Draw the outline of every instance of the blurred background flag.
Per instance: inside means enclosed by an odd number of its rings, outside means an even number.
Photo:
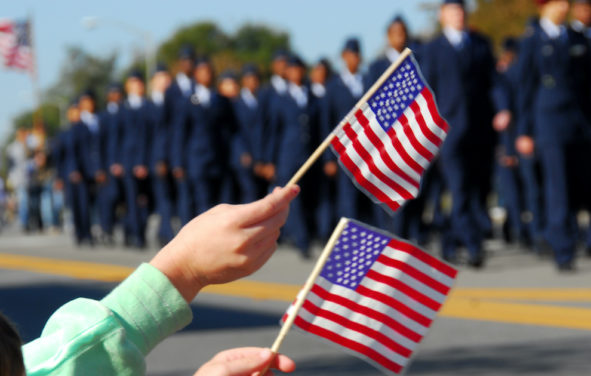
[[[0,55],[2,59],[4,67],[25,71],[33,75],[35,70],[33,51],[31,23],[30,20],[16,20],[0,19]]]
[[[340,162],[357,186],[374,201],[391,211],[395,211],[407,200],[415,198],[418,194],[421,175],[435,157],[448,131],[448,125],[439,113],[432,93],[422,76],[418,64],[413,57],[408,48],[398,61],[390,67],[354,109],[335,130],[331,145]]]
[[[344,228],[322,270],[305,297],[299,296],[297,300],[303,299],[303,304],[297,313],[293,311],[297,305],[292,304],[281,321],[286,322],[290,314],[296,314],[294,325],[303,330],[349,349],[356,355],[370,362],[388,374],[400,374],[408,362],[445,300],[455,280],[457,270],[411,244],[371,228],[364,224],[349,220]]]

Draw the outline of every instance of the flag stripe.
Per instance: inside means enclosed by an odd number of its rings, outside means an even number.
[[[407,112],[412,112],[408,108],[398,119],[399,123],[402,125],[401,129],[406,135],[410,141],[413,147],[421,157],[425,159],[427,163],[433,159],[434,155],[426,148],[421,144],[417,138],[417,135],[413,131],[411,127],[407,116]]]
[[[366,337],[370,340],[376,341],[393,352],[407,358],[411,355],[411,350],[408,349],[393,341],[382,333],[365,325],[361,324],[339,315],[331,311],[323,309],[313,303],[311,299],[309,299],[304,303],[303,308],[315,317],[320,317],[337,324],[348,330],[356,332]]]
[[[402,333],[410,339],[413,340],[422,338],[427,331],[427,328],[404,314],[385,302],[378,299],[360,294],[359,291],[353,291],[349,289],[332,283],[319,276],[317,284],[332,294],[345,297],[351,301],[366,307],[370,307],[383,313],[402,325],[408,329],[411,333]],[[399,295],[392,295],[391,298],[397,298]]]
[[[432,129],[440,130],[437,126],[433,124],[431,119],[427,120],[422,112],[418,102],[415,102],[410,105],[416,120],[420,127],[422,132],[429,141],[434,145],[436,149],[433,153],[436,153],[438,148],[440,147],[443,141]]]
[[[438,140],[435,142],[440,142],[429,130],[422,117],[420,117],[420,111],[417,116],[416,109],[416,102],[414,102],[408,107],[409,111],[406,111],[406,116],[413,133],[417,138],[420,143],[434,156],[438,151],[439,147],[436,143],[431,140],[433,138]]]
[[[424,108],[425,104],[428,109],[427,111],[422,111],[426,114],[433,117],[433,123],[442,130],[444,134],[442,138],[445,138],[445,134],[449,131],[449,126],[447,122],[440,116],[435,104],[435,100],[430,90],[426,88],[422,92],[423,100],[419,97],[417,100],[419,104]]]
[[[325,300],[329,304],[325,308],[329,308],[343,316],[350,315],[349,311],[356,315],[360,316],[361,320],[365,317],[380,325],[384,325],[392,332],[391,336],[400,341],[403,346],[412,350],[415,344],[421,340],[422,336],[409,329],[391,316],[374,309],[368,305],[359,304],[352,300],[345,298],[340,295],[332,293],[319,285],[314,285],[311,292],[320,298]],[[313,299],[309,294],[308,299]]]
[[[295,323],[297,326],[304,330],[334,342],[338,342],[342,346],[366,356],[373,361],[385,368],[392,371],[397,374],[402,370],[403,366],[392,361],[387,357],[383,355],[379,352],[372,348],[372,344],[367,345],[354,340],[355,338],[346,333],[342,335],[313,324],[304,320],[302,317],[297,317]],[[306,316],[305,312],[302,312],[302,316]]]
[[[364,116],[368,121],[368,126],[364,129],[370,130],[378,138],[383,141],[384,144],[392,143],[393,147],[403,160],[406,165],[408,166],[420,177],[424,170],[424,168],[411,157],[405,146],[396,136],[393,137],[385,131],[379,124],[375,118],[375,115],[368,106],[364,111]]]
[[[412,159],[419,165],[421,170],[421,175],[424,170],[429,164],[429,161],[420,154],[413,145],[413,144],[404,131],[403,127],[399,120],[397,120],[393,127],[390,128],[386,133],[388,138],[393,139],[398,139],[405,150]],[[370,117],[370,122],[376,122],[379,127],[379,124],[374,116],[373,120]]]
[[[401,241],[396,239],[392,239],[388,246],[398,251],[405,252],[420,260],[426,264],[434,268],[438,271],[444,274],[453,279],[457,276],[457,270],[442,262],[430,255],[409,243]]]
[[[383,164],[383,160],[380,158],[372,158],[369,152],[363,147],[358,138],[358,134],[351,129],[351,126],[348,122],[343,128],[352,145],[359,156],[365,161],[370,161],[373,163],[367,163],[368,167],[372,173],[378,177],[378,179],[387,185],[396,192],[404,199],[408,200],[413,198],[416,196],[411,193],[404,187],[400,184],[392,179],[389,175],[391,175],[391,171]]]
[[[360,140],[365,141],[366,140],[370,142],[363,142],[364,146],[367,150],[371,150],[371,144],[378,151],[388,168],[407,182],[417,189],[419,188],[420,176],[419,174],[413,174],[413,172],[402,159],[397,151],[388,143],[383,143],[376,135],[371,128],[369,120],[366,118],[362,110],[358,110],[355,115],[364,132],[359,132],[359,130],[355,129],[360,135]],[[394,162],[392,156],[396,157],[397,155],[398,162],[404,164],[407,169],[414,177],[411,176]]]
[[[394,259],[407,263],[424,273],[430,276],[446,286],[451,287],[453,284],[454,280],[448,276],[417,258],[410,254],[406,252],[388,246],[384,249],[383,254],[388,257]]]
[[[424,306],[428,307],[431,311],[422,310],[421,314],[428,316],[440,309],[441,304],[419,291],[397,279],[391,278],[379,273],[374,270],[370,270],[367,274],[367,277],[372,279],[375,281],[380,282],[414,300]],[[404,302],[410,306],[415,305],[411,302]]]
[[[421,314],[415,311],[410,308],[392,297],[382,293],[375,290],[370,289],[363,285],[359,285],[356,290],[359,294],[379,300],[390,306],[402,314],[416,322],[426,327],[430,325],[432,320]]]
[[[359,168],[350,158],[347,153],[341,152],[339,157],[341,161],[345,166],[353,175],[358,184],[359,184],[381,202],[387,205],[392,211],[396,211],[400,206],[400,204],[394,201],[387,195],[377,188],[364,177]],[[345,150],[345,147],[341,143],[338,137],[335,137],[331,143],[335,150]]]
[[[382,254],[377,261],[381,263],[390,267],[395,268],[399,270],[424,284],[429,288],[434,290],[441,294],[443,300],[449,291],[449,287],[446,286],[415,268],[410,265],[405,263],[398,260],[392,259]]]

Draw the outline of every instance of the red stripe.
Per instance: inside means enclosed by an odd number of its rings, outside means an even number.
[[[409,124],[408,120],[404,114],[401,114],[398,119],[398,120],[402,126],[403,130],[410,142],[414,149],[422,156],[430,162],[435,156],[419,142],[417,138]]]
[[[344,166],[352,173],[355,178],[356,182],[381,202],[386,204],[392,211],[396,211],[401,205],[392,200],[388,196],[378,189],[364,177],[358,166],[353,162],[347,154],[345,149],[338,138],[337,136],[332,142],[332,144],[340,155],[340,159]]]
[[[447,122],[441,117],[436,107],[434,98],[430,90],[425,87],[421,93],[425,99],[430,112],[436,125],[440,128],[447,133],[449,130],[449,126]]]
[[[411,265],[398,260],[392,259],[382,254],[375,260],[387,266],[389,266],[398,269],[408,275],[419,281],[442,294],[446,296],[450,289],[450,288],[446,286],[412,266]]]
[[[407,306],[393,298],[387,295],[374,290],[368,288],[362,285],[358,285],[355,291],[360,294],[382,302],[383,303],[391,307],[412,320],[426,327],[430,326],[432,320],[417,312],[413,310]]]
[[[422,339],[422,335],[418,334],[407,327],[399,323],[390,317],[378,311],[366,306],[361,305],[349,299],[343,297],[339,295],[333,294],[318,285],[314,285],[311,291],[323,299],[340,305],[350,310],[364,315],[382,323],[383,323],[391,329],[399,333],[410,340],[417,343]]]
[[[398,251],[402,251],[407,253],[420,260],[424,263],[432,267],[451,278],[455,278],[458,272],[457,270],[444,263],[411,244],[396,239],[392,239],[388,246]]]
[[[366,135],[370,141],[379,152],[384,162],[390,170],[394,171],[396,174],[412,185],[419,190],[420,185],[418,181],[416,181],[412,178],[396,165],[386,150],[384,146],[385,143],[380,140],[373,130],[370,124],[368,119],[366,118],[361,110],[358,110],[355,115],[358,121],[363,127]]]
[[[348,319],[333,312],[320,308],[310,301],[305,301],[302,307],[315,316],[324,318],[350,330],[357,332],[383,345],[392,351],[404,357],[408,358],[412,353],[412,351],[395,342],[383,334],[371,328]]]
[[[411,287],[399,280],[382,274],[370,269],[366,275],[367,277],[379,282],[383,283],[399,291],[408,296],[419,303],[435,311],[439,311],[441,304],[422,293]]]
[[[395,373],[400,373],[403,367],[400,365],[388,359],[376,351],[367,346],[351,340],[333,332],[310,323],[298,317],[295,321],[295,324],[302,329],[318,336],[324,338],[365,356],[379,364],[385,368]]]
[[[406,200],[414,199],[414,196],[403,187],[401,186],[386,175],[377,167],[372,156],[367,151],[359,141],[357,133],[353,130],[351,125],[348,122],[343,128],[344,132],[351,141],[354,149],[355,149],[361,158],[367,165],[371,173]]]
[[[411,103],[410,107],[414,114],[416,120],[424,136],[433,144],[439,148],[442,142],[440,138],[435,135],[427,125],[420,108],[416,101]]]

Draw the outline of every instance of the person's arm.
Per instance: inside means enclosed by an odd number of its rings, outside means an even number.
[[[144,264],[100,302],[81,298],[68,303],[56,311],[47,322],[40,338],[24,346],[23,351],[28,376],[35,376],[83,373],[87,375],[143,375],[145,371],[144,357],[163,339],[185,326],[191,321],[192,315],[188,305],[202,288],[210,284],[226,283],[248,275],[259,269],[274,252],[279,232],[287,217],[290,203],[299,193],[299,187],[278,188],[264,199],[245,205],[219,205],[189,222],[174,239],[153,258],[150,264]]]

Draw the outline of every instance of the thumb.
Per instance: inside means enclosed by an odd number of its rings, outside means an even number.
[[[292,185],[287,187],[276,189],[264,198],[250,204],[240,205],[238,218],[242,218],[242,227],[248,227],[263,221],[271,217],[281,210],[293,200],[300,193],[300,188],[296,185]]]
[[[239,357],[231,360],[226,363],[226,369],[228,372],[227,376],[249,376],[265,367],[272,359],[272,354],[270,350],[266,349],[250,354],[247,356]]]

